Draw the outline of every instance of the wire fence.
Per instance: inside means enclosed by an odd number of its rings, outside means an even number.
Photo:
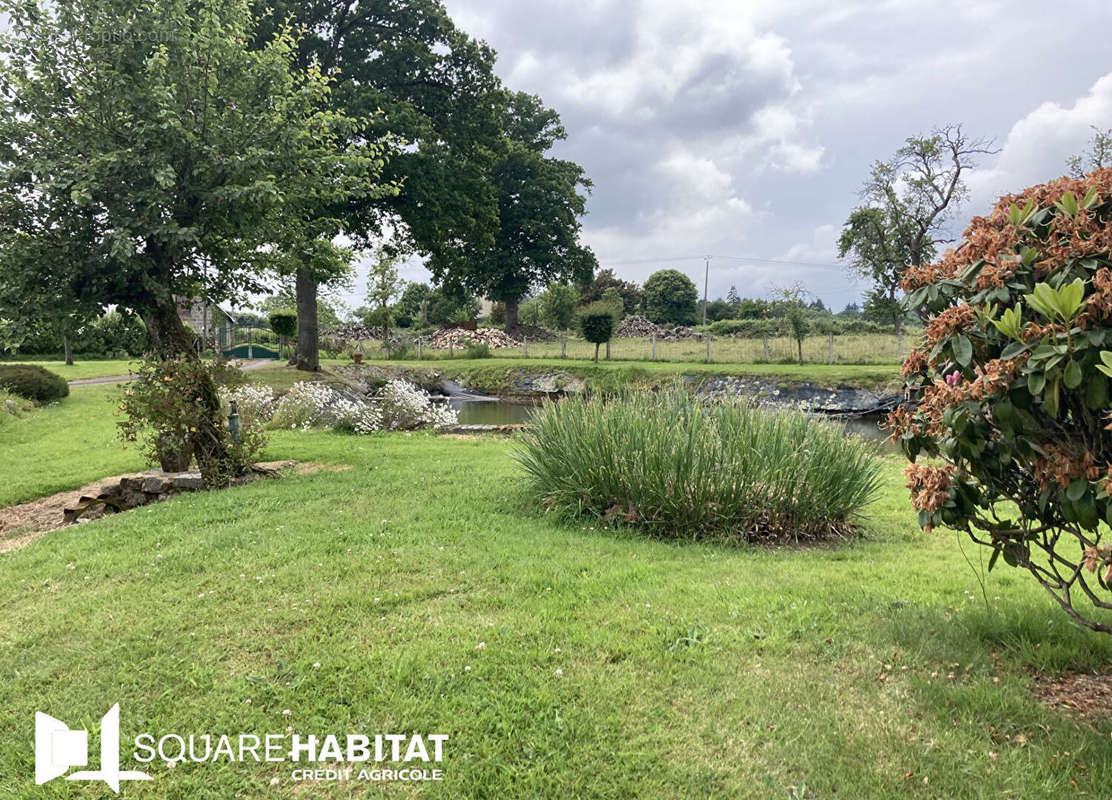
[[[655,361],[738,363],[786,363],[799,361],[800,345],[791,337],[768,336],[763,338],[703,337],[667,341],[650,337],[615,339],[599,348],[599,358],[626,361]],[[893,334],[831,334],[805,337],[802,342],[802,362],[813,364],[850,364],[873,365],[899,364],[906,354],[907,338]],[[492,349],[489,354],[495,358],[594,359],[596,346],[576,336],[566,335],[551,341],[524,341],[520,346]],[[422,359],[465,358],[468,351],[463,347],[433,348],[426,345],[415,345],[410,355]]]

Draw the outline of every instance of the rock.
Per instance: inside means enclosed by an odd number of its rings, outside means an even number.
[[[186,491],[202,490],[204,486],[202,477],[199,471],[197,472],[187,472],[176,475],[171,482],[172,487],[177,490]]]
[[[154,476],[143,478],[140,488],[142,492],[149,494],[159,494],[163,492],[168,482],[166,478]]]

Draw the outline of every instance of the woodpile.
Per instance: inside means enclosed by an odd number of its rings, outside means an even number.
[[[620,323],[615,333],[615,338],[650,338],[655,335],[657,341],[678,341],[690,339],[702,340],[703,334],[689,327],[683,326],[668,327],[655,324],[643,316],[634,315],[626,318]]]
[[[492,328],[479,328],[473,331],[454,328],[446,328],[428,336],[422,337],[416,340],[429,349],[463,349],[470,343],[485,344],[492,349],[518,347],[521,343],[500,330]]]

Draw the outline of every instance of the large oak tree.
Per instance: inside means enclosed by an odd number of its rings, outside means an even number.
[[[491,247],[498,224],[498,202],[489,177],[501,131],[498,123],[504,95],[493,72],[495,52],[456,29],[439,0],[280,0],[263,4],[270,10],[257,27],[256,42],[264,46],[287,19],[305,30],[297,49],[297,60],[305,69],[314,63],[334,78],[333,108],[355,117],[379,113],[357,139],[369,141],[390,132],[405,144],[389,161],[384,177],[397,182],[401,189],[395,195],[359,198],[336,209],[345,221],[345,234],[364,248],[386,238],[395,249],[420,253],[436,274],[459,271],[465,251]],[[318,364],[315,312],[318,286],[343,274],[344,264],[294,262],[299,318],[298,367],[313,370]]]

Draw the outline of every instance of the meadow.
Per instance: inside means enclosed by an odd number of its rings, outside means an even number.
[[[585,520],[568,522],[541,512],[513,459],[513,440],[417,434],[348,435],[284,431],[273,434],[267,457],[325,464],[330,468],[213,493],[199,493],[53,533],[0,557],[0,726],[18,732],[0,748],[0,795],[16,798],[105,796],[104,786],[32,781],[32,722],[37,709],[91,731],[112,703],[121,703],[124,743],[137,732],[438,732],[447,734],[443,783],[368,786],[292,783],[289,764],[150,764],[153,782],[125,785],[129,797],[170,798],[353,797],[550,798],[1107,797],[1112,774],[1112,721],[1071,719],[1037,701],[1035,687],[1047,674],[1105,669],[1112,642],[1077,628],[1024,576],[1002,567],[987,575],[977,552],[952,532],[920,533],[908,505],[898,458],[887,458],[859,537],[823,546],[771,547],[667,542]],[[91,386],[0,428],[0,504],[10,504],[143,465],[113,438],[114,386]]]

